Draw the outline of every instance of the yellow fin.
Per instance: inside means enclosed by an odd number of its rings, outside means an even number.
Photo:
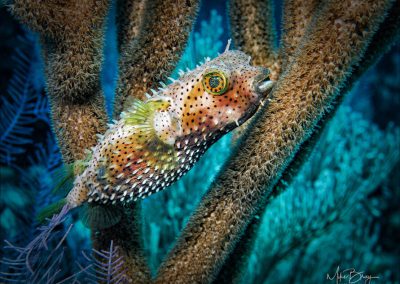
[[[159,111],[166,110],[171,106],[171,99],[167,97],[154,97],[144,102],[136,99],[132,104],[131,109],[126,112],[122,117],[126,123],[134,127],[138,130],[136,139],[141,146],[143,146],[143,150],[153,156],[149,161],[155,160],[160,167],[167,165],[177,166],[177,157],[174,148],[174,142],[173,131],[169,131],[170,138],[161,131],[155,129],[156,119],[160,119],[160,115]],[[177,118],[171,116],[168,112],[164,112],[163,115],[170,116],[167,123],[172,123],[168,126],[170,130],[179,129],[175,125],[180,123]],[[172,157],[172,161],[170,161],[159,159],[164,156]]]
[[[82,174],[87,167],[89,163],[92,158],[93,154],[91,151],[87,150],[86,151],[86,157],[82,160],[77,160],[72,164],[73,166],[73,171],[75,176]]]
[[[154,123],[155,115],[157,111],[166,110],[170,105],[170,99],[166,97],[155,97],[144,102],[139,100],[134,100],[130,109],[124,114],[123,118],[128,125],[135,126],[139,132],[139,136],[143,138],[143,142],[147,144],[159,145],[167,143],[162,138],[158,136],[154,128]]]
[[[150,127],[152,122],[155,111],[160,110],[166,110],[170,105],[168,98],[162,97],[153,98],[145,102],[138,100],[133,100],[131,108],[127,112],[124,117],[123,117],[127,124],[131,125],[140,126],[146,126],[146,125]]]

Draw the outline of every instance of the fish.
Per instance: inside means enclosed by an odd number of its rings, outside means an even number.
[[[266,100],[274,84],[269,78],[269,70],[264,67],[250,65],[251,58],[243,52],[229,49],[229,41],[225,51],[214,59],[207,58],[203,64],[186,72],[181,72],[178,79],[169,78],[171,82],[168,86],[162,82],[158,89],[151,92],[144,101],[135,99],[130,102],[127,110],[121,114],[120,119],[110,126],[104,135],[99,135],[98,144],[90,150],[85,161],[78,161],[73,168],[76,175],[73,185],[67,196],[49,207],[41,215],[42,220],[61,210],[64,205],[68,210],[88,204],[88,212],[83,219],[92,226],[107,227],[117,223],[120,219],[117,206],[143,199],[166,188],[187,173],[210,146],[223,136],[248,120]]]

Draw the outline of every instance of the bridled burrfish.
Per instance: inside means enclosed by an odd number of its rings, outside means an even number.
[[[59,210],[66,204],[69,210],[88,202],[90,208],[112,211],[113,204],[132,202],[150,195],[164,189],[185,174],[214,142],[230,131],[242,124],[254,114],[272,87],[267,68],[250,66],[250,57],[241,51],[229,51],[229,43],[227,49],[219,56],[186,73],[182,72],[180,77],[167,86],[163,83],[159,90],[152,90],[152,94],[146,101],[134,100],[130,106],[99,140],[97,146],[93,147],[82,170],[76,177],[72,188],[67,196],[47,211],[46,216]],[[101,211],[97,210],[93,219],[100,219]],[[108,222],[111,224],[117,222],[117,218]],[[108,212],[107,217],[115,214]]]

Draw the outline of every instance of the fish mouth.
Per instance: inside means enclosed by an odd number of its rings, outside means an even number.
[[[259,93],[262,97],[266,97],[269,94],[273,87],[275,83],[274,81],[269,80],[269,78],[267,79],[261,80],[261,81],[257,83],[256,88],[257,93]]]
[[[270,80],[269,77],[269,70],[265,68],[262,68],[261,74],[257,75],[254,79],[253,87],[253,91],[257,94],[257,101],[251,105],[251,106],[246,112],[238,121],[238,126],[243,124],[245,122],[256,113],[261,104],[263,107],[267,101],[265,99],[270,93],[275,84],[275,82]]]
[[[254,104],[250,106],[250,107],[243,116],[239,119],[238,120],[236,126],[240,126],[244,123],[255,114],[258,109],[259,105],[255,104]]]
[[[270,80],[269,76],[270,74],[268,69],[264,68],[262,68],[262,70],[261,74],[257,75],[254,80],[253,87],[254,92],[257,94],[257,109],[260,105],[263,106],[270,101],[266,99],[265,99],[271,92],[275,84],[275,81]]]
[[[254,80],[254,86],[253,88],[259,95],[262,98],[266,97],[271,91],[273,87],[275,82],[270,80],[269,76],[270,74],[269,70],[265,68],[262,68],[261,74],[257,75]]]
[[[256,75],[253,81],[252,86],[252,90],[254,98],[253,101],[244,114],[237,120],[232,124],[232,127],[239,127],[255,114],[261,105],[263,106],[269,101],[265,99],[272,89],[275,83],[269,79],[269,69],[261,67],[261,71],[260,74]]]

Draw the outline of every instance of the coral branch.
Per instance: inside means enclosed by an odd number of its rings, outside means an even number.
[[[382,21],[386,12],[390,7],[391,1],[329,1],[324,7],[309,32],[306,41],[289,68],[278,81],[273,93],[275,97],[269,106],[268,112],[264,109],[258,113],[253,125],[249,127],[248,133],[241,142],[236,153],[219,176],[193,216],[166,262],[162,265],[157,282],[162,283],[210,282],[214,278],[258,208],[263,202],[302,143],[309,137],[317,123],[325,113],[329,111],[331,104],[354,66],[361,58],[370,40]]]
[[[327,116],[320,120],[316,129],[309,139],[301,145],[301,149],[297,152],[295,157],[285,171],[282,177],[274,190],[273,195],[277,195],[282,189],[286,187],[285,184],[289,184],[294,176],[296,176],[300,167],[309,156],[313,147],[314,147],[322,131],[325,127],[326,122],[332,118],[336,112],[337,106],[342,102],[344,95],[352,89],[354,84],[366,70],[376,63],[381,56],[389,50],[400,36],[400,30],[397,28],[400,24],[400,5],[395,4],[390,10],[387,16],[380,26],[378,30],[372,38],[371,43],[366,50],[364,55],[358,65],[354,67],[354,70],[342,88],[340,94],[333,103],[332,107],[332,111],[326,114]]]
[[[104,102],[100,92],[93,99],[91,102],[87,102],[83,104],[71,104],[67,103],[62,100],[58,100],[50,97],[53,125],[54,129],[59,141],[59,145],[65,162],[71,162],[79,159],[83,159],[85,155],[83,151],[95,145],[97,140],[96,135],[98,133],[103,133],[106,128],[106,114],[104,110]]]
[[[138,36],[143,23],[142,23],[144,15],[145,0],[132,1],[130,0],[117,0],[117,14],[118,36],[118,46],[121,53],[124,49],[131,44],[134,39]]]
[[[229,5],[230,27],[235,46],[251,56],[253,64],[268,67],[270,70],[270,79],[276,81],[280,72],[280,66],[277,60],[276,33],[274,26],[274,20],[273,5],[272,1],[244,0],[230,0]],[[245,124],[241,125],[235,132],[233,139],[234,143],[242,135],[252,120],[248,120]]]
[[[63,250],[62,245],[64,242],[72,227],[72,225],[70,225],[64,234],[59,240],[56,246],[50,246],[51,242],[60,236],[55,232],[58,225],[65,221],[65,214],[69,209],[65,206],[59,214],[52,217],[47,225],[42,226],[38,228],[39,233],[26,247],[19,247],[14,245],[7,241],[5,249],[9,249],[14,252],[14,256],[10,258],[5,257],[0,262],[8,267],[6,271],[0,271],[0,279],[7,281],[9,283],[13,282],[24,283],[55,283],[55,279],[59,277],[60,270],[58,269],[63,255]]]
[[[275,63],[276,57],[276,48],[275,44],[276,40],[276,34],[274,26],[274,19],[272,1],[242,0],[232,0],[229,7],[231,31],[235,46],[239,49],[252,56],[253,64],[260,65],[267,67],[271,67]]]
[[[253,247],[253,245],[257,238],[257,233],[259,229],[260,225],[260,216],[262,216],[263,211],[260,209],[256,215],[254,215],[258,217],[252,218],[251,222],[246,229],[243,237],[241,237],[239,241],[226,260],[221,268],[221,269],[213,283],[239,283],[239,279],[242,279],[242,274],[247,266]]]
[[[365,71],[378,61],[381,55],[389,50],[399,37],[400,32],[397,28],[400,24],[399,10],[400,5],[393,5],[388,15],[373,37],[371,43],[368,47],[362,60],[355,68],[336,100],[333,102],[331,107],[332,111],[326,114],[319,122],[310,138],[305,141],[301,146],[293,159],[282,175],[269,197],[267,202],[261,206],[257,214],[262,214],[273,199],[285,190],[292,180],[298,173],[301,167],[309,157],[320,136],[329,120],[334,117],[336,111],[343,100],[345,94],[351,90],[354,84]],[[257,232],[260,223],[259,218],[253,218],[235,249],[231,254],[229,259],[224,265],[218,278],[217,283],[222,281],[229,283],[241,276],[243,266],[242,265],[246,261],[256,236],[255,232]],[[238,255],[243,256],[238,259]]]
[[[144,10],[143,26],[138,34],[137,39],[130,43],[123,52],[120,62],[120,77],[115,102],[114,113],[117,117],[121,111],[125,108],[125,103],[128,97],[144,98],[147,91],[151,88],[156,89],[159,82],[165,79],[173,69],[181,54],[184,48],[191,30],[198,7],[198,0],[182,1],[177,1],[169,0],[167,1],[157,0],[155,1],[147,1]]]
[[[17,0],[12,7],[13,14],[31,28],[40,33],[44,51],[47,92],[50,99],[54,129],[60,142],[61,149],[65,161],[70,162],[74,160],[84,158],[84,150],[96,144],[96,133],[105,132],[107,119],[104,104],[104,99],[100,89],[100,81],[99,77],[102,58],[102,42],[104,21],[108,7],[108,1],[43,1]]]
[[[293,56],[307,30],[318,7],[321,1],[322,0],[301,1],[303,0],[287,0],[284,4],[283,27],[283,32],[281,42],[281,48],[279,56],[280,58],[282,71],[286,68],[290,60]]]
[[[95,283],[117,283],[115,284],[127,283],[129,282],[125,273],[126,273],[123,267],[125,261],[123,257],[118,256],[119,249],[113,243],[111,240],[110,244],[106,250],[99,251],[94,249],[92,250],[92,254],[93,255],[89,256],[83,253],[84,257],[92,264],[87,267],[82,267],[81,272],[89,276],[87,280],[91,280]]]
[[[374,36],[366,52],[362,62],[357,67],[354,71],[350,80],[354,82],[371,66],[385,53],[389,51],[394,44],[399,41],[400,37],[400,3],[397,1],[389,11],[387,16],[384,21],[380,26],[378,32]]]

